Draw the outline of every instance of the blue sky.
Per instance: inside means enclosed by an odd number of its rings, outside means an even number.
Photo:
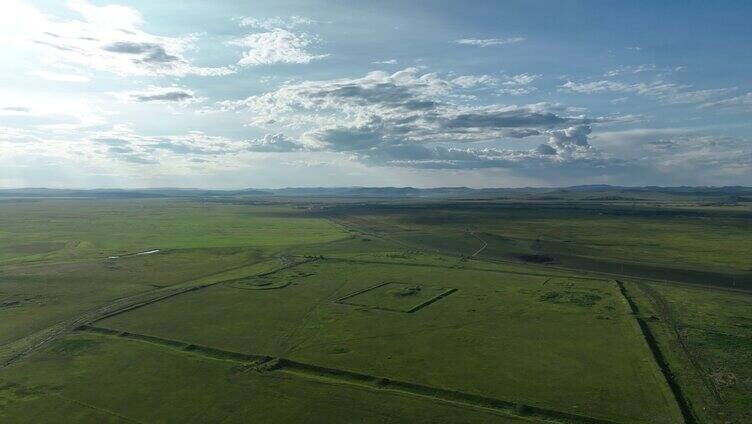
[[[0,187],[190,187],[223,188],[300,186],[554,186],[597,183],[628,185],[752,185],[752,64],[749,2],[559,1],[418,1],[414,2],[298,1],[7,1],[3,2],[0,29]]]

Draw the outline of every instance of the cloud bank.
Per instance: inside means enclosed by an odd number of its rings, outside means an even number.
[[[510,37],[508,38],[492,38],[486,39],[470,38],[466,38],[454,40],[454,43],[462,45],[467,45],[472,46],[483,47],[498,46],[517,43],[521,42],[526,39],[522,37]]]
[[[467,90],[500,85],[526,85],[537,77],[524,74],[499,79],[486,76],[461,76],[446,78],[434,73],[422,73],[414,67],[392,73],[374,71],[362,77],[282,84],[277,90],[238,101],[219,103],[221,108],[247,113],[251,126],[298,132],[298,143],[259,143],[267,151],[301,151],[325,151],[352,154],[360,161],[373,165],[424,168],[479,168],[520,166],[527,162],[552,164],[570,161],[604,160],[602,156],[586,142],[593,123],[606,122],[606,118],[589,118],[560,105],[545,103],[514,105],[495,104],[482,106],[470,106],[456,102]],[[546,147],[521,151],[474,146],[482,142],[500,143],[504,140],[534,137],[551,137]]]
[[[229,67],[198,67],[191,64],[184,54],[194,47],[195,35],[177,37],[159,36],[142,30],[143,18],[135,9],[117,5],[97,6],[83,0],[71,0],[66,4],[77,17],[72,19],[55,19],[40,12],[34,8],[16,0],[8,0],[10,4],[4,5],[4,17],[0,18],[0,41],[18,46],[25,46],[42,54],[45,61],[54,65],[72,65],[127,76],[150,76],[159,75],[182,76],[191,74],[210,76],[225,75],[235,72]]]

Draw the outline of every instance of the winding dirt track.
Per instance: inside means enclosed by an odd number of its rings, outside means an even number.
[[[471,255],[471,257],[475,257],[488,247],[488,243],[483,239],[476,234],[478,233],[472,232],[470,234],[477,239],[483,243],[483,245]]]

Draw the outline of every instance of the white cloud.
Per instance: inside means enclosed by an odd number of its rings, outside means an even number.
[[[289,152],[311,150],[310,146],[307,146],[297,141],[290,139],[284,135],[279,133],[277,134],[268,134],[261,138],[252,140],[248,142],[246,149],[250,151],[259,152]]]
[[[454,103],[457,98],[461,99],[464,91],[483,86],[500,84],[501,80],[488,76],[455,76],[448,80],[435,73],[422,73],[414,67],[393,73],[374,71],[360,78],[285,83],[277,90],[236,102],[224,102],[220,104],[224,108],[243,111],[249,115],[251,125],[297,132],[308,150],[335,152],[352,155],[363,163],[424,168],[478,168],[515,166],[525,162],[541,162],[602,159],[586,142],[591,127],[579,127],[590,123],[603,122],[603,118],[590,118],[571,114],[568,108],[554,104],[503,105],[471,106]],[[542,136],[561,137],[554,155],[544,154],[537,150],[523,151],[471,147],[459,148],[450,144],[481,142],[499,142],[504,139]],[[254,143],[266,151],[300,151],[301,143],[291,143],[285,138],[278,142],[270,140]],[[529,83],[534,77],[505,78],[519,84]]]
[[[619,76],[627,74],[637,74],[647,72],[655,72],[659,71],[664,72],[669,72],[673,69],[662,69],[658,68],[655,64],[642,64],[640,65],[635,65],[621,66],[610,70],[605,73],[604,72],[604,76],[609,77]]]
[[[199,181],[207,174],[227,171],[248,165],[249,161],[256,160],[252,155],[263,155],[250,151],[251,142],[206,134],[198,131],[154,136],[139,135],[128,125],[117,125],[109,129],[85,131],[66,136],[30,135],[22,131],[0,127],[0,161],[3,165],[30,162],[33,168],[42,172],[49,170],[51,163],[65,163],[63,171],[74,172],[82,168],[100,168],[127,178],[144,177],[148,180],[152,175],[199,176]]]
[[[505,76],[506,82],[505,80],[504,85],[518,86],[521,85],[527,85],[540,78],[542,76],[537,74],[532,74],[522,73],[524,74],[519,74],[511,76]]]
[[[317,21],[301,16],[291,16],[287,18],[277,17],[261,19],[250,17],[241,17],[239,23],[241,27],[247,27],[266,30],[269,31],[277,28],[292,29],[302,26],[315,24]]]
[[[79,74],[62,73],[54,72],[43,70],[36,70],[29,72],[29,75],[48,80],[62,82],[73,82],[82,83],[89,82],[90,78],[87,76]]]
[[[484,47],[504,45],[517,43],[521,42],[526,39],[522,37],[510,37],[508,38],[492,38],[488,39],[466,38],[455,40],[454,39],[454,43],[464,45],[469,45],[473,46]]]
[[[398,60],[394,59],[390,59],[389,60],[375,61],[371,63],[373,64],[396,64]]]
[[[503,87],[498,90],[498,94],[518,96],[530,94],[538,89],[530,84],[542,76],[538,74],[532,74],[524,73],[510,76],[503,76],[504,82],[502,83]]]
[[[669,104],[688,104],[705,102],[735,91],[736,87],[714,89],[696,90],[691,90],[689,85],[681,85],[660,80],[648,83],[627,83],[608,80],[601,80],[581,83],[569,81],[559,86],[560,91],[584,94],[591,94],[611,92],[618,93],[629,93],[653,97]]]
[[[466,75],[457,77],[451,80],[451,83],[457,86],[465,89],[477,87],[485,87],[497,85],[499,81],[498,78],[488,75]]]
[[[733,183],[741,177],[752,177],[752,140],[736,137],[707,134],[700,130],[689,128],[637,128],[632,130],[600,132],[592,143],[631,162],[642,166],[648,180],[672,178],[681,181],[706,185],[712,182]]]
[[[570,156],[575,155],[588,154],[592,151],[592,147],[588,141],[588,137],[592,130],[589,125],[577,125],[565,129],[550,131],[550,136],[547,144],[560,156]]]
[[[42,95],[20,91],[6,91],[0,102],[0,126],[5,126],[37,130],[56,131],[71,131],[106,124],[105,112],[90,103],[90,99],[84,98],[73,98],[56,95]]]
[[[4,12],[0,18],[0,43],[38,51],[45,62],[55,65],[71,64],[124,76],[133,75],[151,76],[156,75],[168,75],[181,76],[189,74],[202,75],[225,75],[233,72],[232,68],[220,67],[209,68],[193,66],[183,54],[194,47],[195,36],[189,35],[178,37],[159,36],[142,31],[143,17],[134,9],[118,5],[96,6],[82,0],[71,0],[66,5],[78,15],[79,19],[64,19],[47,16],[36,9],[16,0],[9,0],[9,4],[2,5]]]
[[[737,90],[736,86],[727,88],[712,89],[696,90],[680,91],[673,93],[668,93],[659,97],[666,102],[672,104],[692,104],[706,102],[731,93]]]
[[[296,34],[281,28],[276,28],[268,32],[251,34],[239,39],[231,41],[230,44],[247,48],[238,62],[240,66],[250,66],[267,65],[279,63],[290,63],[303,64],[327,57],[329,54],[313,54],[307,49],[317,44],[318,40],[314,37],[304,34]]]
[[[528,86],[524,86],[522,87],[506,88],[502,88],[498,90],[498,94],[518,96],[530,94],[538,89],[536,87]]]
[[[0,126],[0,143],[26,143],[36,141],[36,137],[27,130],[19,128],[10,127],[6,127]],[[0,117],[4,113],[3,109],[0,109]]]
[[[568,81],[560,86],[559,90],[584,94],[591,94],[607,92],[611,92],[632,93],[648,95],[669,92],[674,92],[683,87],[675,84],[659,81],[651,83],[644,83],[630,84],[606,80],[601,80],[581,83]]]
[[[495,95],[510,95],[517,96],[529,94],[537,90],[537,88],[528,84],[538,79],[540,75],[524,73],[510,76],[508,75],[502,75],[498,77],[487,75],[467,75],[456,77],[450,81],[452,84],[463,89],[495,89]]]
[[[746,94],[729,98],[705,103],[700,106],[703,108],[735,109],[737,110],[748,111],[752,111],[752,92],[745,93]]]
[[[540,75],[528,74],[524,73],[510,76],[504,75],[497,77],[486,75],[467,75],[457,77],[451,80],[451,83],[463,89],[480,88],[492,88],[497,87],[496,94],[503,95],[515,95],[515,96],[528,94],[535,91],[538,88],[528,85],[540,77]]]
[[[120,125],[105,131],[99,131],[93,132],[85,139],[87,151],[93,152],[99,156],[126,162],[145,165],[162,163],[168,165],[179,162],[185,164],[195,159],[203,159],[233,155],[247,151],[248,143],[243,141],[219,136],[211,136],[199,131],[194,131],[182,134],[157,136],[145,136],[137,134],[128,126]]]

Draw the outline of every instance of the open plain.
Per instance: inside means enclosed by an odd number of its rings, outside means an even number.
[[[0,202],[0,419],[5,422],[53,422],[62,412],[76,422],[371,422],[744,423],[752,419],[752,268],[752,211],[749,204],[707,207],[705,199],[668,197],[639,203],[576,199],[548,201],[522,196],[514,199],[295,198],[85,199],[7,199]]]

